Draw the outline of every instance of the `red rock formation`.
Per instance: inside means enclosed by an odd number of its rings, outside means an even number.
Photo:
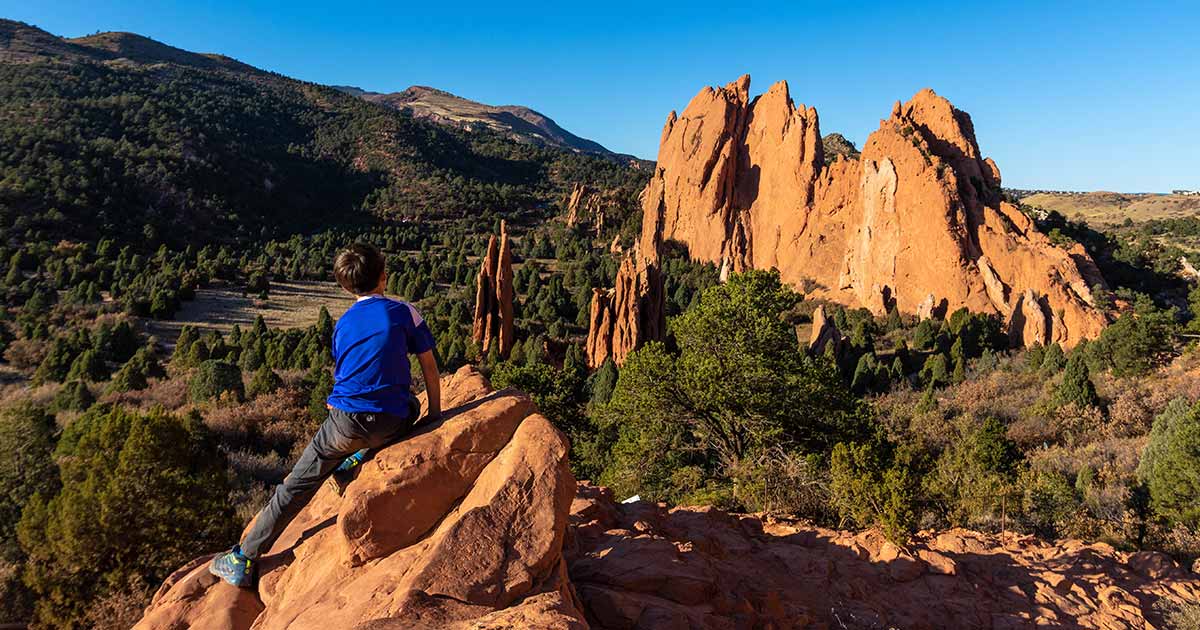
[[[1153,607],[1160,599],[1173,602],[1200,601],[1200,576],[1190,575],[1162,553],[1122,553],[1103,543],[1087,544],[1072,539],[1050,543],[1012,534],[992,535],[956,529],[938,534],[924,532],[902,550],[873,532],[854,534],[748,515],[728,514],[710,507],[667,508],[644,502],[616,504],[610,491],[583,482],[572,505],[566,549],[570,578],[593,628],[1028,628],[1045,626],[1095,629],[1164,627]]]
[[[214,629],[329,628],[585,628],[566,574],[561,551],[575,484],[567,466],[567,441],[521,394],[493,392],[479,373],[467,366],[444,382],[446,419],[383,451],[365,464],[343,498],[324,487],[262,560],[258,592],[239,589],[218,581],[207,572],[207,557],[197,559],[174,574],[159,588],[137,629],[210,628]]]
[[[578,182],[573,188],[566,200],[567,213],[566,220],[567,226],[572,228],[582,223],[590,223],[595,236],[600,236],[604,228],[607,215],[607,209],[612,201],[606,199],[603,193]]]
[[[826,316],[824,306],[817,306],[812,315],[812,326],[808,349],[811,355],[821,355],[830,351],[835,358],[840,357],[848,342],[847,337],[841,333],[832,320]]]
[[[623,364],[629,354],[648,341],[663,339],[665,332],[663,281],[658,264],[657,247],[652,244],[652,256],[643,255],[639,245],[623,259],[616,278],[616,286],[611,289],[594,289],[590,312],[588,337],[585,348],[589,367],[598,368],[610,356],[619,365]]]
[[[810,295],[883,313],[892,305],[907,313],[927,311],[930,304],[994,313],[1011,320],[1020,297],[1030,291],[1045,323],[1045,338],[1069,346],[1100,333],[1107,319],[1095,306],[1090,287],[1104,282],[1083,248],[1057,248],[1015,207],[1001,200],[999,168],[979,153],[970,117],[927,89],[905,104],[896,103],[890,117],[867,139],[859,160],[840,159],[826,167],[816,110],[793,104],[784,81],[750,101],[748,75],[723,88],[704,88],[680,115],[670,113],[662,134],[656,174],[645,190],[643,238],[650,232],[685,243],[693,257],[737,270],[778,267],[785,282],[816,287]],[[1010,327],[1017,342],[1028,343],[1023,331],[1029,317]]]
[[[513,342],[513,280],[511,247],[505,221],[502,221],[499,243],[494,235],[490,238],[487,251],[481,262],[477,285],[472,338],[485,355],[490,349],[493,339],[498,338],[498,350],[502,358],[508,358]]]

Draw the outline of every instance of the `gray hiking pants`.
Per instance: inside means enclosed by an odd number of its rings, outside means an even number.
[[[325,480],[337,469],[346,458],[362,449],[377,449],[395,442],[406,436],[413,426],[419,411],[414,400],[408,416],[380,413],[348,413],[335,408],[331,410],[288,476],[277,486],[271,499],[258,515],[253,526],[241,543],[241,552],[247,557],[255,559],[268,550],[286,527],[312,498]]]

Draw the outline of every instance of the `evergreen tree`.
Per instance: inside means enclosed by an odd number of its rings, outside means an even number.
[[[260,396],[272,393],[280,388],[283,384],[282,379],[269,368],[264,365],[255,371],[246,394],[251,398],[256,398]]]
[[[54,397],[54,406],[56,410],[77,411],[84,411],[94,403],[95,399],[86,384],[80,380],[72,380],[64,385]]]
[[[1194,529],[1200,526],[1200,405],[1191,405],[1184,399],[1175,399],[1154,421],[1150,436],[1137,471],[1139,479],[1148,487],[1151,499],[1151,506],[1157,515],[1172,523],[1178,523]]]
[[[202,402],[217,399],[223,394],[229,394],[239,401],[244,399],[244,388],[241,371],[236,365],[226,362],[214,360],[207,360],[200,363],[196,371],[192,376],[189,383],[189,392],[193,401]]]
[[[176,342],[171,359],[172,364],[182,367],[193,367],[188,364],[192,345],[199,339],[199,336],[194,328],[188,324],[182,327]]]
[[[63,381],[69,372],[75,357],[66,340],[60,337],[54,341],[49,352],[35,371],[32,379],[35,384],[40,384],[52,381],[59,382]]]
[[[309,407],[309,414],[314,422],[321,422],[328,416],[327,400],[332,391],[334,383],[332,373],[329,369],[317,368],[311,371],[306,379],[310,388]]]
[[[66,380],[76,380],[93,382],[102,380],[107,377],[107,369],[103,361],[95,350],[88,349],[77,356],[66,376]]]
[[[37,496],[51,496],[58,491],[59,481],[56,465],[53,458],[55,419],[39,407],[25,403],[0,409],[0,444],[5,445],[0,451],[0,564],[17,567],[26,561],[26,557],[18,542],[17,527],[23,510],[29,501]],[[0,620],[11,622],[25,621],[31,617],[36,596],[21,582],[21,571],[2,571],[0,575]]]
[[[25,579],[37,595],[37,622],[46,627],[81,628],[87,604],[132,577],[156,585],[184,562],[202,552],[221,547],[238,532],[228,500],[230,490],[224,457],[196,414],[181,419],[158,410],[146,413],[96,406],[66,428],[53,456],[60,464],[61,492],[33,496],[24,508],[18,530],[20,546],[28,556]]]
[[[1067,360],[1065,355],[1061,347],[1058,343],[1052,343],[1045,348],[1041,365],[1040,370],[1043,374],[1050,375],[1056,374],[1066,366]]]
[[[1073,403],[1081,408],[1088,407],[1100,407],[1100,401],[1090,377],[1089,368],[1082,352],[1073,352],[1066,364],[1061,381],[1055,395],[1056,402],[1061,405]]]

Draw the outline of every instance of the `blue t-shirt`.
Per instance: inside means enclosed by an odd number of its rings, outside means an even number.
[[[433,336],[418,310],[407,302],[376,296],[355,302],[337,322],[334,330],[332,352],[335,364],[333,391],[327,400],[329,404],[345,412],[393,413],[404,415],[409,413],[411,375],[408,355],[426,352],[434,347]]]

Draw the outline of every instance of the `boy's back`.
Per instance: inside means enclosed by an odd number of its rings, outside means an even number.
[[[327,403],[345,412],[387,413],[404,414],[408,412],[410,401],[411,370],[407,354],[421,354],[432,349],[435,344],[431,333],[418,310],[406,302],[375,295],[360,298],[338,321],[333,335],[334,386]]]

